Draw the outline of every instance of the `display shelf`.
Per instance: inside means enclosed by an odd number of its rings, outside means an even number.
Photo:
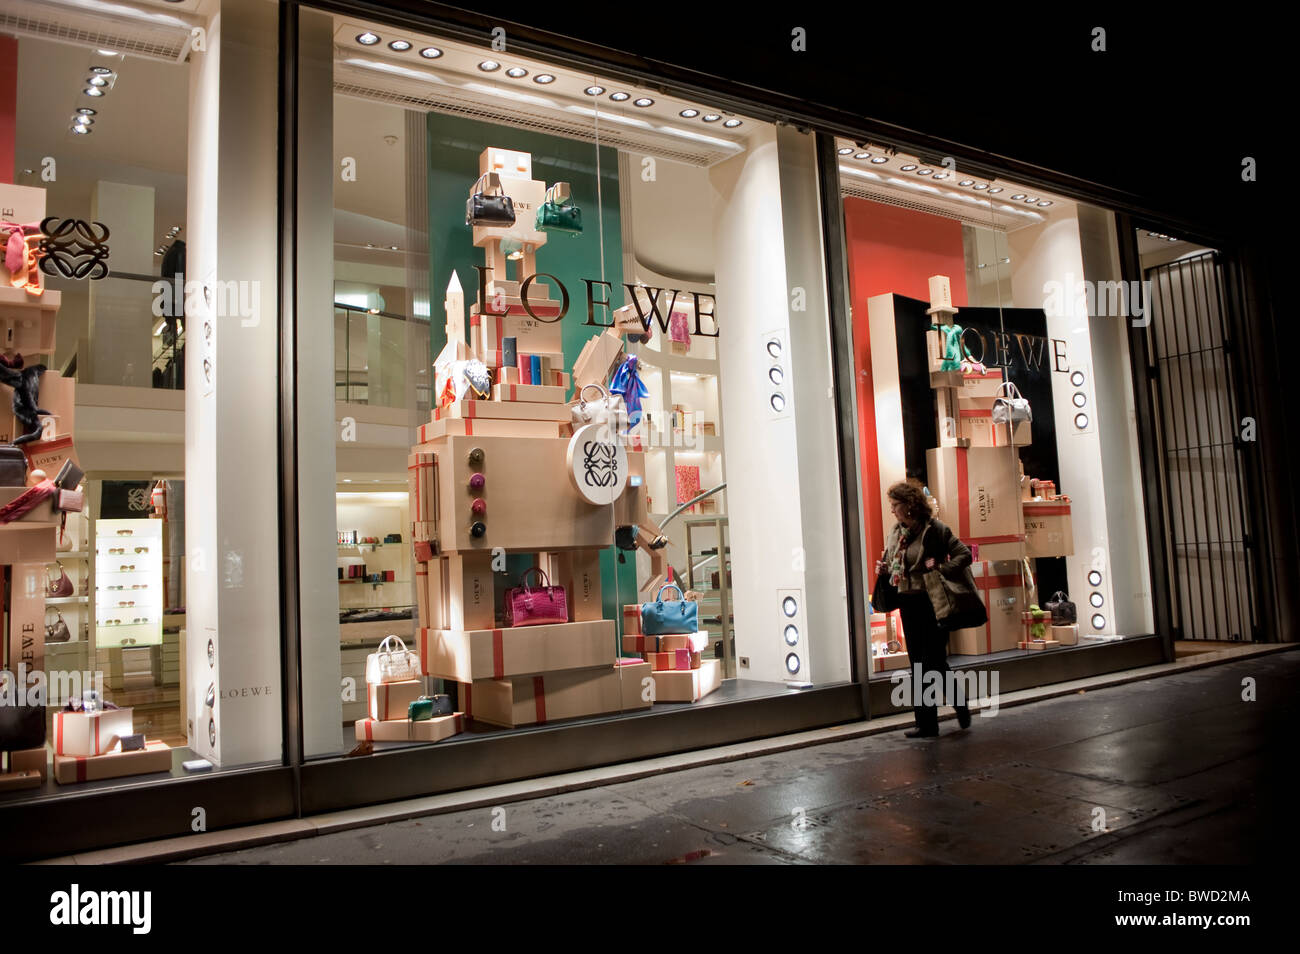
[[[391,580],[371,581],[363,579],[343,579],[336,581],[341,584],[356,583],[365,583],[374,586],[401,584],[410,584],[411,580]]]
[[[47,606],[71,605],[85,603],[89,602],[89,596],[75,596],[71,597],[46,598],[45,602]]]

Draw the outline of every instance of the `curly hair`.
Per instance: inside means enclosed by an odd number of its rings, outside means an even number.
[[[909,521],[920,523],[929,518],[931,514],[929,506],[921,489],[913,484],[904,481],[895,483],[888,488],[887,495],[891,500],[900,502],[904,505]]]

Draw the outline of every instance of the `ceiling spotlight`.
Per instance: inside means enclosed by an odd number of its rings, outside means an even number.
[[[610,99],[615,102],[622,102],[627,100],[631,97],[629,93],[619,91],[621,92],[615,92],[610,94]]]
[[[546,85],[554,82],[556,78],[553,74],[539,74],[533,78],[535,83]]]
[[[702,120],[703,122],[710,123],[717,122],[722,118],[720,114],[712,113],[703,115]]]
[[[1009,198],[1013,201],[1023,200],[1026,196],[1022,193],[1014,194]]]
[[[443,51],[435,47],[427,47],[422,49],[418,52],[420,56],[427,59],[434,59],[443,56]]]
[[[909,172],[917,169],[917,165],[912,163],[908,163],[901,166],[900,170],[904,172]]]
[[[1074,419],[1074,423],[1077,428],[1082,430],[1087,428],[1089,424],[1089,419],[1087,414],[1081,412],[1075,415]]]
[[[868,159],[871,158],[871,154],[867,152],[863,152],[855,154],[854,158],[860,160]]]
[[[996,194],[1003,191],[1003,187],[991,187],[987,190],[992,194]]]
[[[585,94],[589,96],[599,96],[604,94],[605,88],[598,85],[593,85],[587,87],[584,91]]]
[[[972,189],[979,191],[987,190],[990,187],[985,183],[975,183]]]
[[[1174,237],[1166,237],[1167,241],[1172,242],[1177,242],[1180,240]]]
[[[634,106],[644,108],[651,106],[654,102],[653,99],[646,97],[642,97],[634,100]]]
[[[95,86],[91,86],[83,90],[83,94],[94,97],[99,97],[104,95],[103,90]]]
[[[738,119],[727,119],[723,124],[725,128],[735,128],[741,125],[742,121]]]
[[[163,250],[160,248],[154,251],[156,256],[160,256],[164,254]]]
[[[932,175],[933,170],[929,168],[923,168],[916,170],[918,175]]]
[[[840,155],[846,155],[851,154],[854,150],[850,147],[841,147],[836,151]]]
[[[88,126],[94,124],[94,120],[84,115],[77,115],[73,117],[74,124]]]
[[[401,40],[395,40],[388,43],[389,48],[398,52],[404,52],[411,49],[412,45],[409,41]]]
[[[399,247],[395,245],[391,245],[390,247],[389,245],[389,250],[395,251],[399,251]]]
[[[882,156],[878,156],[871,159],[872,164],[880,164],[884,163],[888,161],[887,157]]]
[[[101,76],[92,76],[86,81],[91,85],[97,87],[107,87],[108,81]]]
[[[528,71],[526,69],[519,67],[513,67],[506,70],[506,75],[512,78],[522,78],[528,75]]]
[[[1027,204],[1035,204],[1039,201],[1037,197],[1030,197],[1025,200]]]
[[[373,243],[366,243],[366,247],[372,249],[376,247]]]
[[[101,66],[92,66],[89,72],[99,75],[111,75],[113,71],[109,68]]]
[[[1042,208],[1050,207],[1053,203],[1049,200],[1042,200],[1037,203],[1038,206]]]
[[[500,69],[501,64],[493,60],[484,60],[479,63],[478,67],[481,71],[488,72],[492,72]]]
[[[106,49],[96,49],[97,54],[105,56],[116,56],[118,55],[115,51]]]
[[[944,179],[948,178],[950,174],[947,172],[938,172],[933,175],[933,179],[938,180]]]
[[[78,134],[89,134],[93,131],[86,126],[79,124],[75,124],[70,127],[72,132]]]
[[[700,111],[692,108],[681,110],[679,115],[684,118],[694,118],[700,115]]]
[[[958,182],[959,186],[965,187],[969,187],[974,184],[974,180],[969,179],[965,179]]]
[[[370,32],[366,32],[359,35],[355,38],[358,43],[364,45],[371,46],[379,43],[381,38],[375,34]]]
[[[92,116],[97,114],[96,110],[89,107],[80,107],[75,111],[79,114],[87,116]]]

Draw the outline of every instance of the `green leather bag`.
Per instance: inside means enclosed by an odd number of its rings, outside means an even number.
[[[573,203],[567,183],[556,183],[547,190],[544,201],[538,208],[535,223],[536,230],[547,232],[561,232],[576,235],[583,233],[582,215],[581,209]]]
[[[421,721],[431,719],[434,711],[434,700],[429,697],[421,697],[408,704],[408,713],[407,718],[411,721]]]

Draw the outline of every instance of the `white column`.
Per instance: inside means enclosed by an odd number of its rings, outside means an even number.
[[[112,277],[114,273],[154,274],[154,188],[99,180],[93,186],[91,200],[91,219],[108,225],[111,231],[108,239],[110,275],[106,279],[89,282],[89,318],[90,367],[82,371],[91,383],[144,387],[151,387],[151,354],[153,324],[151,283]]]

